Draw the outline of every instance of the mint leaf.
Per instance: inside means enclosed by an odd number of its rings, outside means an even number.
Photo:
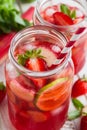
[[[68,8],[70,7],[66,6],[68,5],[62,4],[60,6],[61,13],[62,12],[70,17],[70,18],[75,19],[76,17],[76,10],[73,10],[73,11]]]
[[[31,25],[29,22],[21,17],[21,13],[15,8],[14,3],[16,1],[12,0],[0,0],[0,33],[10,33],[12,31],[18,31],[26,27]]]
[[[68,15],[69,17],[70,15],[70,9],[68,8],[69,7],[64,4],[61,4],[60,7],[62,13],[63,11],[63,13]]]
[[[80,112],[84,106],[78,99],[74,98],[73,97],[72,102],[76,109],[78,109]]]
[[[81,116],[81,111],[77,110],[75,110],[68,113],[68,120],[73,120]]]
[[[13,6],[15,2],[15,0],[0,0],[0,7],[11,8],[13,8]]]
[[[70,13],[70,17],[73,19],[77,18],[76,17],[76,10],[74,10]]]

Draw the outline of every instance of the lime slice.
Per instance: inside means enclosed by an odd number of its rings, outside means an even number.
[[[14,79],[10,82],[9,86],[12,92],[18,97],[26,101],[32,101],[34,98],[35,92],[32,90],[27,89],[22,86],[19,82]]]
[[[66,100],[69,95],[68,93],[70,93],[69,89],[70,87],[70,82],[68,82],[69,80],[69,78],[67,77],[63,78],[61,78],[57,79],[49,84],[48,84],[39,90],[35,98],[35,104],[40,110],[47,111],[53,110],[58,107],[62,104],[63,104],[65,100]]]

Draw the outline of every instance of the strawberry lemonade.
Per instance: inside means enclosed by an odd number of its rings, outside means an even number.
[[[70,52],[68,53],[67,54],[63,61],[62,60],[60,64],[55,64],[58,57],[58,56],[66,43],[67,42],[65,38],[62,34],[51,28],[46,26],[42,26],[38,26],[30,27],[30,28],[23,30],[16,35],[13,39],[10,47],[9,54],[9,59],[6,64],[5,70],[7,87],[8,103],[8,107],[10,119],[12,123],[17,130],[58,130],[62,127],[65,122],[67,118],[67,115],[69,104],[74,73],[73,66],[70,56]]]
[[[37,25],[39,24],[48,25],[62,32],[62,33],[67,37],[68,41],[75,32],[78,28],[86,24],[87,26],[87,22],[85,22],[85,19],[87,14],[85,9],[79,2],[72,0],[41,0],[37,0],[37,2],[35,10],[33,20],[34,18],[34,24]],[[75,69],[75,74],[76,74],[83,68],[85,61],[85,44],[86,38],[82,38],[78,40],[72,50],[72,58],[74,63]],[[87,37],[87,32],[86,35]]]

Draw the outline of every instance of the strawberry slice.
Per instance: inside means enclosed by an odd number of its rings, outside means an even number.
[[[31,111],[27,111],[23,112],[25,111],[20,111],[20,115],[26,118],[32,118],[30,119],[38,123],[46,121],[48,117],[47,116],[49,115],[47,115],[42,112],[38,111],[34,111],[30,110]]]
[[[54,14],[53,12],[53,17],[56,25],[63,25],[61,26],[66,25],[73,25],[74,24],[72,19],[67,15],[61,12],[55,12]]]
[[[9,86],[11,90],[16,96],[25,101],[29,101],[27,102],[33,101],[35,93],[36,92],[32,89],[25,89],[23,85],[22,85],[15,79],[13,79],[13,81],[12,79],[9,85]]]
[[[40,49],[35,49],[31,50],[28,50],[23,53],[25,54],[19,54],[18,57],[18,63],[24,66],[28,69],[33,71],[38,72],[46,71],[47,70],[47,66],[45,61],[43,55],[41,55],[41,51],[43,50]],[[33,82],[35,85],[36,86],[38,87],[36,88],[40,88],[44,86],[46,82],[46,80],[41,78],[33,78],[29,77]]]
[[[42,71],[46,70],[46,69],[45,65],[46,67],[45,62],[43,59],[39,58],[32,58],[30,59],[26,62],[26,67],[31,70],[36,71]]]
[[[26,67],[31,70],[36,71],[45,71],[46,69],[46,64],[44,60],[40,58],[33,58],[29,59],[26,63]],[[46,80],[44,79],[38,78],[40,79],[33,78],[35,79],[32,78],[31,80],[34,82],[35,86],[39,87],[39,88],[43,87],[46,83]]]

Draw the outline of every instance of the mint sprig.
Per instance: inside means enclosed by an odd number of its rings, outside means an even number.
[[[68,120],[73,120],[81,116],[81,112],[79,110],[75,110],[68,113]]]
[[[73,97],[72,102],[73,104],[77,110],[81,111],[84,106],[78,99],[74,98]]]
[[[26,20],[21,17],[21,15],[20,11],[18,11],[15,7],[14,2],[15,4],[15,0],[0,0],[0,33],[10,33],[12,31],[18,31],[24,28],[25,27],[30,26],[30,23]]]
[[[78,99],[74,98],[72,100],[73,105],[75,106],[76,110],[74,110],[68,113],[68,120],[72,120],[77,118],[81,116],[82,115],[83,115],[82,109],[83,111],[84,106]]]
[[[67,5],[63,4],[61,4],[60,7],[61,12],[62,12],[70,17],[70,18],[75,19],[76,17],[76,10],[70,10],[70,9]]]
[[[29,58],[43,58],[45,57],[41,55],[41,49],[34,49],[32,50],[28,50],[24,52],[26,53],[18,55],[18,63],[24,66],[26,62]]]

